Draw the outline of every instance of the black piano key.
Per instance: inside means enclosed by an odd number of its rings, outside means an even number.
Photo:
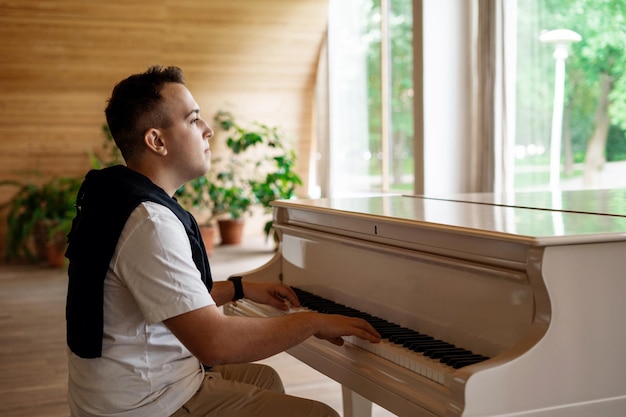
[[[403,346],[408,348],[411,343],[423,341],[423,342],[434,341],[436,340],[433,337],[421,334],[406,334],[408,335],[403,335],[395,337],[389,338],[390,342],[397,344],[403,345]]]
[[[440,362],[453,367],[455,363],[464,361],[473,360],[484,358],[484,356],[476,354],[470,352],[470,353],[463,355],[464,354],[456,355],[448,355],[441,358]]]
[[[466,366],[481,362],[489,358],[458,347],[445,341],[438,340],[433,337],[399,325],[342,304],[324,298],[303,290],[293,287],[293,289],[303,306],[322,313],[331,314],[340,314],[345,316],[362,318],[367,321],[380,333],[382,338],[416,352],[421,353],[425,356],[440,360],[440,362],[457,369]]]
[[[388,338],[390,342],[398,344],[403,344],[407,339],[412,337],[414,338],[418,338],[419,334],[416,332],[412,330],[408,329],[401,329],[391,334],[389,338]]]
[[[368,320],[373,326],[377,326],[383,329],[385,329],[389,331],[401,331],[407,328],[405,328],[397,324],[389,322],[383,319],[382,319],[374,317],[370,320]]]
[[[402,345],[405,349],[413,350],[412,347],[418,342],[426,342],[430,341],[434,342],[437,340],[429,336],[426,337],[421,339],[414,339],[405,341]]]
[[[368,315],[366,316],[354,316],[357,317],[361,317],[373,326],[375,327],[379,327],[383,328],[388,327],[392,327],[393,324],[388,322],[385,320],[375,316]]]
[[[481,356],[480,357],[472,359],[463,360],[455,361],[453,365],[451,366],[455,369],[458,369],[467,366],[482,362],[490,358],[482,356]]]
[[[457,349],[459,350],[452,350],[445,352],[444,351],[440,357],[439,355],[440,362],[446,364],[448,363],[448,361],[464,357],[467,358],[472,356],[476,356],[470,351],[465,349],[459,348]]]
[[[380,329],[378,328],[375,329],[382,335],[380,336],[384,339],[390,339],[395,335],[397,335],[400,331],[401,333],[400,327],[384,327]]]
[[[384,339],[388,339],[398,331],[398,329],[392,326],[387,326],[383,324],[378,324],[380,325],[372,325],[380,335],[380,337]]]
[[[456,346],[452,345],[444,345],[440,346],[436,346],[429,348],[425,349],[423,353],[425,357],[426,356],[434,359],[438,359],[446,352],[453,351],[458,348]]]
[[[426,341],[418,341],[410,342],[407,347],[408,348],[416,352],[424,352],[428,349],[439,347],[443,347],[450,346],[450,344],[446,342],[442,341],[434,340],[428,340]]]
[[[444,348],[440,349],[427,350],[423,353],[427,356],[433,359],[442,359],[444,356],[457,353],[459,354],[463,353],[464,354],[472,353],[462,348]]]

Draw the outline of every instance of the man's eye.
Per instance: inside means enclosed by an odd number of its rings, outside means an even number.
[[[198,123],[196,122],[200,119],[199,118],[195,118],[191,120],[192,125],[193,124]]]

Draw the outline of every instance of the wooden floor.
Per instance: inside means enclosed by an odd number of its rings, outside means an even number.
[[[67,280],[66,271],[44,267],[28,266],[0,266],[0,416],[13,417],[31,416],[68,417],[69,413],[66,400],[67,373],[64,311]],[[339,384],[286,354],[282,353],[262,361],[272,366],[280,373],[289,394],[319,400],[342,412],[341,391]],[[239,246],[217,247],[211,259],[215,280],[222,280],[235,273],[249,270],[265,263],[273,255],[271,246],[261,237],[250,239],[247,243]],[[372,416],[379,417],[394,415],[374,404]]]
[[[27,267],[1,267],[0,272],[0,415],[13,417],[24,416],[39,416],[62,417],[69,415],[66,399],[67,366],[65,356],[65,332],[64,301],[67,281],[64,273],[58,270]]]

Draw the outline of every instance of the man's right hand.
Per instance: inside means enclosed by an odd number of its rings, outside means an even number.
[[[314,334],[318,338],[326,340],[338,346],[342,346],[344,342],[341,336],[348,336],[353,335],[373,343],[379,343],[381,339],[380,334],[366,321],[362,319],[338,315],[316,313],[323,321],[321,324],[322,330]]]

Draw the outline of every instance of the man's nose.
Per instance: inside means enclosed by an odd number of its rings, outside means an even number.
[[[205,122],[206,125],[205,134],[203,135],[207,140],[212,138],[214,136],[214,132],[212,128]]]

